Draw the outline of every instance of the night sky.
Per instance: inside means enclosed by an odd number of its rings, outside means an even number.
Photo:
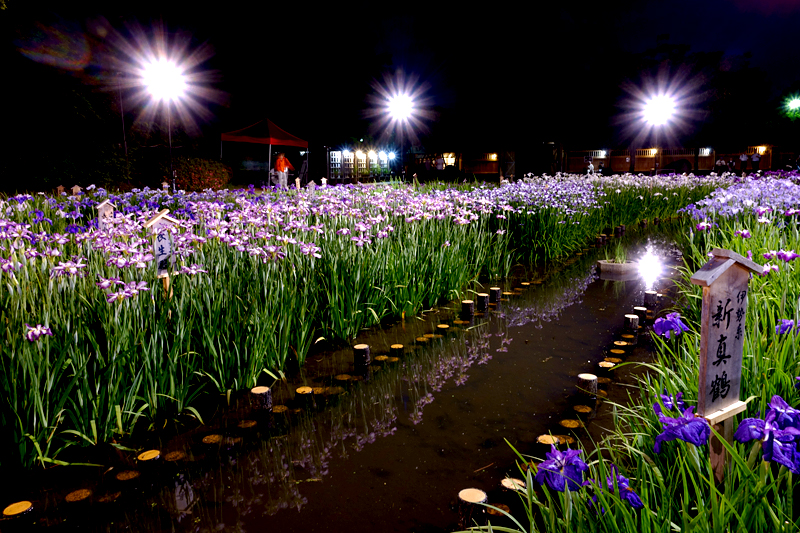
[[[178,121],[176,139],[210,153],[218,149],[220,132],[241,128],[267,117],[288,131],[309,141],[313,152],[368,136],[378,140],[385,131],[369,113],[376,110],[377,85],[404,77],[420,95],[422,118],[414,133],[428,150],[517,150],[551,140],[575,148],[646,146],[649,140],[641,131],[635,102],[653,90],[668,90],[679,96],[682,107],[665,136],[675,146],[795,144],[794,125],[781,114],[782,99],[800,88],[797,72],[800,56],[795,36],[800,24],[800,0],[631,1],[584,3],[484,3],[477,7],[395,3],[376,7],[374,2],[327,3],[321,7],[308,3],[175,2],[55,3],[6,0],[7,9],[0,11],[4,81],[2,88],[7,155],[0,171],[24,175],[31,161],[60,145],[87,150],[122,136],[115,72],[125,67],[123,49],[154,42],[155,28],[162,27],[167,42],[203,57],[191,71],[203,78],[208,98],[198,98],[190,124]],[[130,143],[136,142],[136,131],[152,129],[136,88],[124,88],[122,98]]]

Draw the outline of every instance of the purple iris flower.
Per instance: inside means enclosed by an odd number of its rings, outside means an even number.
[[[675,312],[669,314],[663,318],[658,318],[655,322],[653,327],[655,332],[659,335],[664,336],[668,339],[670,338],[670,333],[674,332],[676,336],[681,334],[683,332],[688,331],[688,328],[682,321],[679,313]]]
[[[574,450],[568,449],[564,452],[557,450],[555,446],[551,445],[551,452],[546,453],[546,460],[539,464],[536,480],[540,485],[546,484],[550,489],[562,492],[566,489],[570,491],[578,490],[582,484],[582,472],[589,468],[578,456],[582,453],[580,450]]]
[[[608,490],[613,493],[615,489],[614,483],[616,477],[616,485],[619,489],[619,497],[630,505],[633,509],[642,509],[644,505],[639,496],[630,487],[630,480],[619,473],[616,465],[612,465],[611,476],[606,477],[606,482]],[[597,495],[594,495],[590,502],[590,506],[594,507],[598,501]],[[587,480],[583,485],[585,486],[594,484],[595,480]],[[604,515],[605,509],[601,508],[600,513]]]
[[[790,319],[781,319],[779,324],[775,327],[776,334],[783,335],[789,333],[793,329],[794,325],[794,320]]]
[[[740,237],[744,239],[748,239],[752,236],[749,230],[736,230],[735,235]]]
[[[53,334],[51,329],[40,324],[34,327],[31,326],[26,323],[25,325],[27,329],[25,335],[26,339],[30,342],[34,342],[42,336],[47,335],[52,336]]]
[[[800,455],[797,451],[797,443],[800,432],[795,426],[782,427],[779,421],[780,413],[772,407],[768,411],[764,420],[756,418],[748,418],[743,420],[738,427],[734,437],[738,442],[745,443],[755,439],[762,440],[763,460],[777,463],[787,467],[794,473],[800,473]],[[771,406],[777,397],[785,404],[779,396],[774,396]]]
[[[697,446],[705,445],[708,441],[711,431],[707,420],[702,417],[695,417],[693,413],[694,407],[689,407],[684,410],[682,417],[675,418],[668,417],[661,414],[658,415],[664,429],[662,433],[657,436],[655,441],[654,450],[657,454],[661,452],[661,443],[679,439]]]
[[[663,405],[667,410],[671,410],[675,409],[682,413],[685,408],[685,404],[682,399],[683,395],[683,392],[678,392],[673,396],[669,395],[665,389],[664,394],[660,395]],[[657,403],[653,405],[653,407],[655,412],[660,415],[662,413],[661,406]]]

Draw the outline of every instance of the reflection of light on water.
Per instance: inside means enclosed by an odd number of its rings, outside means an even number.
[[[639,273],[645,283],[645,290],[651,290],[661,273],[661,263],[658,257],[653,252],[652,246],[648,245],[646,253],[638,262],[638,267]]]

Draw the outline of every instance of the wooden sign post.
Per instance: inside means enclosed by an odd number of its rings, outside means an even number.
[[[169,228],[178,223],[178,220],[168,216],[169,209],[164,209],[144,224],[144,227],[150,230],[155,237],[154,242],[154,253],[157,263],[157,277],[162,279],[165,292],[171,296],[171,292],[169,286],[169,279],[170,271],[174,262],[173,245],[172,233]]]
[[[110,202],[111,201],[107,199],[102,202],[96,206],[98,214],[98,228],[102,231],[106,230],[110,227],[109,220],[114,217],[114,212],[115,208],[114,204]]]
[[[295,181],[296,189],[299,191],[301,187],[301,182],[300,178],[295,178]]]
[[[81,191],[82,189],[80,186],[76,185],[72,187],[71,190],[73,196],[77,196]]]
[[[65,189],[62,185],[58,185],[60,186],[57,186],[56,191],[57,195],[60,196],[64,193]]]
[[[691,277],[691,282],[703,287],[698,400],[697,414],[706,418],[712,426],[730,442],[733,436],[732,417],[745,410],[746,404],[740,400],[740,390],[745,321],[747,305],[747,288],[751,272],[761,274],[763,270],[761,266],[732,251],[715,248],[709,261]],[[725,452],[721,443],[711,440],[711,459],[717,481],[721,481],[724,470]]]

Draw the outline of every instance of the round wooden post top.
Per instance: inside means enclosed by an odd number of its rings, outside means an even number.
[[[578,375],[578,378],[585,381],[593,381],[597,380],[597,376],[593,374],[587,373],[582,373]]]
[[[266,386],[258,386],[251,389],[251,393],[254,394],[264,394],[269,392],[270,388]]]
[[[31,510],[33,506],[32,502],[28,501],[21,501],[12,504],[6,507],[3,511],[3,516],[8,517],[18,516],[27,512]]]
[[[149,450],[144,452],[143,452],[137,456],[137,460],[143,462],[150,461],[159,458],[161,453],[160,450]]]
[[[358,344],[353,346],[353,348],[357,350],[364,350],[369,348],[369,345],[367,344]]]
[[[487,494],[483,491],[479,489],[473,488],[468,488],[460,491],[458,495],[461,500],[466,502],[473,503],[482,503],[487,501]]]

